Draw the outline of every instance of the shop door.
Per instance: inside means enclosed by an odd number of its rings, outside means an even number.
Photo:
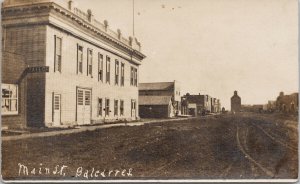
[[[91,120],[91,90],[85,89],[77,89],[77,122],[79,125],[90,124]]]
[[[131,117],[135,118],[136,116],[136,100],[132,100],[131,103]]]
[[[59,126],[61,123],[61,95],[59,94],[54,94],[53,97],[53,120],[54,126]]]

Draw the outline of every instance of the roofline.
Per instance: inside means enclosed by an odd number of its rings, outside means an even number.
[[[142,60],[146,58],[146,56],[138,50],[136,50],[132,44],[130,46],[130,42],[123,37],[120,37],[120,39],[115,38],[112,34],[117,34],[111,30],[107,28],[107,31],[102,30],[100,27],[96,27],[92,22],[89,22],[78,15],[74,12],[64,7],[60,4],[55,1],[51,0],[32,0],[35,2],[29,1],[26,3],[21,4],[11,5],[3,3],[2,5],[3,5],[1,9],[2,15],[2,23],[5,18],[4,12],[8,12],[13,9],[19,8],[21,11],[25,11],[29,8],[36,8],[40,9],[42,7],[46,7],[52,9],[53,9],[68,18],[74,20],[79,23],[82,28],[88,29],[94,32],[101,37],[106,40],[109,40],[120,46],[128,51],[129,55],[131,53],[132,56],[137,56]],[[134,39],[136,38],[129,37],[132,39],[131,43],[138,40]],[[115,48],[117,46],[111,45]],[[98,21],[94,19],[93,19],[93,21]],[[128,43],[123,42],[125,41],[128,42]],[[101,23],[96,23],[99,24]]]
[[[143,82],[138,84],[151,84],[164,83],[174,83],[174,81],[172,82]]]

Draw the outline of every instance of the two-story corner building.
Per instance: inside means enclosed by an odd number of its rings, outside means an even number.
[[[141,46],[137,39],[131,37],[127,39],[123,37],[120,30],[116,32],[111,31],[106,20],[102,23],[94,19],[91,9],[85,12],[73,6],[73,1],[39,0],[5,0],[2,5],[3,56],[2,61],[2,122],[3,126],[19,128],[30,126],[53,126],[90,124],[123,119],[134,120],[138,118],[138,69],[145,55],[141,53]]]
[[[180,86],[178,81],[174,81],[172,82],[167,82],[145,83],[139,83],[139,106],[140,112],[139,110],[140,115],[142,118],[165,117],[173,117],[181,114],[181,105]]]

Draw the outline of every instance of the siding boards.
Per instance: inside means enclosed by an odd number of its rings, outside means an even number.
[[[8,62],[3,64],[10,69],[5,69],[5,71],[16,70],[13,72],[2,73],[7,78],[14,78],[16,74],[19,75],[24,71],[26,67],[35,66],[45,66],[45,54],[46,50],[45,46],[46,38],[46,26],[33,25],[31,26],[27,26],[7,27],[3,28],[5,33],[5,38],[4,52],[13,53],[20,56],[24,61],[24,67],[21,67],[21,65],[15,66],[11,62],[12,58],[8,58]],[[44,121],[43,117],[44,115],[45,99],[45,74],[41,73],[37,74],[33,73],[29,73],[20,81],[19,86],[19,115],[14,116],[3,116],[3,123],[8,125],[15,124],[14,128],[15,127],[25,127],[26,125],[35,126],[41,126]],[[3,79],[2,82],[6,82]],[[12,80],[10,83],[14,83]],[[20,69],[23,71],[18,71]]]

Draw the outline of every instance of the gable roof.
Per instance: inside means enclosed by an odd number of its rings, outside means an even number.
[[[155,83],[139,83],[139,90],[170,90],[168,89],[174,88],[174,82],[157,82]]]
[[[139,96],[139,105],[169,105],[170,102],[172,97],[170,96]]]

